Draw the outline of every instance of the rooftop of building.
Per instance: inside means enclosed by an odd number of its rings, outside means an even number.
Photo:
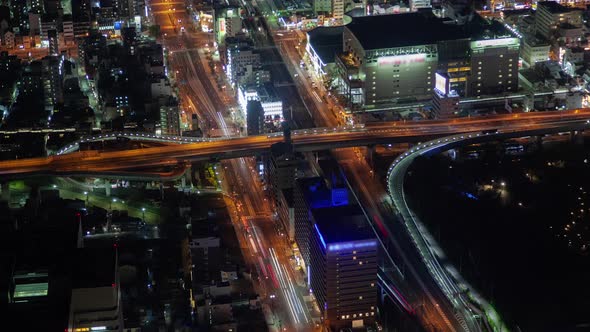
[[[353,18],[352,22],[346,26],[355,36],[359,41],[365,50],[435,44],[440,41],[445,40],[451,40],[468,38],[469,36],[466,31],[459,26],[450,24],[445,24],[442,19],[436,17],[430,13],[421,13],[411,13],[357,17]]]
[[[92,288],[112,286],[116,281],[117,258],[116,247],[107,249],[103,248],[88,248],[78,249],[73,259],[73,269],[72,288]]]
[[[471,21],[467,23],[466,27],[469,31],[470,37],[474,40],[484,40],[493,39],[510,38],[514,38],[514,35],[508,30],[504,24],[496,20],[488,20],[479,15],[474,15]]]
[[[311,210],[318,230],[326,244],[330,244],[363,240],[374,239],[375,235],[369,225],[364,214],[358,205],[347,205],[341,206],[323,208]]]
[[[334,62],[336,54],[342,52],[343,44],[343,36],[344,26],[338,26],[336,27],[318,27],[307,32],[309,43],[323,63],[325,64]]]
[[[537,35],[528,34],[524,35],[523,41],[530,46],[533,47],[550,46],[550,44],[546,39],[541,36]]]
[[[573,9],[564,6],[554,1],[542,1],[537,3],[537,7],[538,9],[542,7],[550,12],[550,13],[555,14],[565,13],[573,11]]]

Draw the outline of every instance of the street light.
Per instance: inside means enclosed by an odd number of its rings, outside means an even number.
[[[109,210],[112,210],[112,204],[113,202],[117,202],[117,200],[118,199],[114,198],[110,201],[110,206]]]
[[[89,201],[88,191],[87,193],[87,191],[84,191],[84,195],[86,196],[86,203],[90,202]]]
[[[145,212],[146,208],[144,207],[141,208],[142,214],[142,220],[145,224]]]

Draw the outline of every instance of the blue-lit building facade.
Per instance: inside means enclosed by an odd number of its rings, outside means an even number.
[[[309,244],[312,232],[312,228],[314,223],[313,216],[311,212],[315,209],[348,205],[348,190],[338,181],[333,176],[329,182],[323,177],[313,177],[297,179],[293,194],[294,206],[294,234],[293,239],[298,246],[303,263],[303,268],[307,272],[310,261],[310,253]]]
[[[310,287],[322,312],[324,321],[335,331],[345,328],[360,327],[374,324],[377,301],[377,264],[378,244],[374,234],[370,228],[364,215],[358,205],[341,206],[317,209],[311,212],[315,221],[310,239],[310,249],[311,257],[309,269]]]

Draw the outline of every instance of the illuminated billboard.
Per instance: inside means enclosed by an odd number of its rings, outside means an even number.
[[[439,73],[435,73],[435,89],[437,90],[444,95],[448,94],[448,89],[449,85],[448,78],[444,76]]]
[[[519,39],[517,38],[500,38],[502,39],[498,39],[480,40],[471,42],[471,47],[472,49],[479,48],[496,47],[505,46],[519,46],[520,44]]]
[[[414,63],[422,63],[426,61],[426,54],[410,54],[406,55],[392,56],[378,57],[378,66],[385,65],[396,65]]]

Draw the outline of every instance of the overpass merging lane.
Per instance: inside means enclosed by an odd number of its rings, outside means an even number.
[[[417,145],[394,160],[387,173],[387,185],[390,197],[397,215],[409,234],[415,247],[432,277],[444,295],[447,306],[440,307],[454,310],[447,310],[446,315],[455,317],[464,331],[507,331],[507,328],[493,308],[484,298],[463,279],[455,268],[449,264],[444,254],[433,239],[422,225],[414,212],[409,207],[405,198],[404,185],[405,174],[415,159],[421,156],[436,154],[456,147],[488,141],[527,136],[535,136],[570,131],[582,131],[590,128],[590,121],[579,121],[566,120],[521,128],[515,127],[511,128],[506,126],[496,132],[490,131],[456,135],[437,139]]]

